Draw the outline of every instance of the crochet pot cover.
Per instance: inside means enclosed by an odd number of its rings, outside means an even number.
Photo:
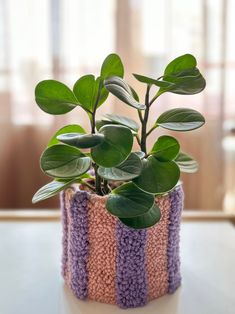
[[[131,229],[123,224],[115,217],[109,214],[105,207],[107,196],[101,197],[72,187],[61,193],[63,235],[62,274],[66,283],[78,299],[91,299],[105,303],[116,304],[122,308],[136,307],[145,305],[148,301],[159,297],[165,294],[174,292],[181,283],[179,249],[179,232],[183,199],[182,187],[178,186],[167,195],[156,199],[162,214],[160,222],[156,225],[148,229],[140,230]]]

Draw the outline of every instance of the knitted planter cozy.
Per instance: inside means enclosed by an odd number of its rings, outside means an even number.
[[[179,234],[181,215],[183,204],[183,191],[181,186],[177,186],[174,190],[164,196],[155,199],[161,210],[161,219],[159,223],[149,229],[137,230],[128,227],[121,223],[119,219],[109,214],[105,207],[107,196],[99,196],[72,187],[61,193],[63,237],[62,274],[66,283],[78,299],[90,299],[106,303],[115,304],[122,308],[131,308],[145,305],[148,301],[169,293],[173,293],[181,283],[179,249]]]

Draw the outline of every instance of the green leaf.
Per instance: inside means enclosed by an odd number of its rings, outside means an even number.
[[[145,83],[151,85],[155,85],[159,87],[162,87],[167,88],[174,85],[173,83],[162,81],[164,80],[158,80],[141,75],[137,74],[133,74],[134,77],[139,81],[143,83]]]
[[[40,201],[44,200],[56,195],[61,191],[72,184],[75,180],[76,179],[74,179],[64,182],[59,181],[55,180],[49,183],[42,187],[37,191],[33,197],[32,202],[32,203],[36,203]]]
[[[124,68],[121,60],[119,56],[118,55],[113,53],[113,54],[108,55],[105,59],[102,65],[101,70],[100,76],[104,79],[109,78],[107,77],[114,76],[123,77],[124,73]]]
[[[119,125],[104,125],[98,132],[104,135],[104,141],[99,145],[91,149],[91,154],[92,158],[99,166],[108,167],[112,167],[116,166],[120,164],[127,158],[131,151],[133,143],[133,136],[130,129],[126,127]]]
[[[124,116],[117,115],[111,114],[106,114],[104,119],[102,120],[110,122],[119,124],[127,127],[131,129],[136,132],[138,132],[139,128],[139,125],[132,119],[128,118]]]
[[[91,165],[91,161],[89,157],[86,157],[76,148],[65,145],[58,144],[50,147],[45,150],[42,155],[40,161],[41,167],[44,172],[48,175],[53,177],[66,178],[70,178],[77,177],[85,173],[89,169]]]
[[[50,140],[47,146],[48,147],[61,143],[57,140],[57,136],[61,134],[70,133],[78,133],[83,134],[87,133],[85,131],[80,125],[72,124],[73,125],[68,125],[63,127],[56,132]]]
[[[196,67],[197,63],[195,57],[189,54],[187,54],[179,57],[170,62],[166,68],[162,77],[162,81],[167,82],[173,84],[168,86],[162,86],[158,92],[158,96],[163,93],[168,92],[185,95],[190,95],[195,94],[201,92],[205,88],[206,84],[205,80],[198,69]]]
[[[197,171],[199,167],[197,161],[193,159],[194,158],[190,156],[185,153],[182,152],[181,151],[175,159],[175,163],[176,162],[180,169],[180,171],[187,173],[193,173],[197,172]]]
[[[162,127],[170,130],[179,131],[188,131],[196,129],[202,126],[205,122],[205,120],[203,116],[197,111],[192,109],[182,108],[174,108],[176,109],[169,110],[160,115],[156,122],[156,124]]]
[[[154,225],[158,222],[160,221],[161,216],[161,212],[159,207],[155,204],[154,204],[150,210],[144,214],[140,216],[129,218],[119,218],[122,222],[123,223],[129,227],[136,229],[143,229],[148,228]]]
[[[99,99],[97,107],[98,107],[107,99],[108,95],[108,91],[103,87],[102,86],[102,82],[100,77],[99,76],[96,80],[94,76],[94,75],[89,74],[91,75],[86,75],[81,77],[75,84],[73,88],[74,93],[76,96],[78,101],[83,108],[88,111],[93,112],[97,97],[98,97],[98,93],[99,95]],[[99,90],[100,90],[100,94],[99,94]]]
[[[134,179],[133,178],[133,182],[141,189],[149,193],[157,194],[169,191],[176,185],[179,179],[180,175],[180,171],[178,165],[174,161],[162,162],[158,160],[153,156],[149,156],[147,159],[143,160],[143,166],[142,171],[140,176]]]
[[[187,69],[191,69],[195,68],[197,64],[196,60],[194,56],[190,54],[186,54],[176,58],[169,63],[165,69],[164,74],[165,75],[170,75],[183,71]]]
[[[100,167],[98,169],[98,173],[99,175],[107,180],[112,180],[116,181],[120,180],[121,181],[130,180],[140,175],[142,167],[142,164],[140,159],[135,153],[131,153],[125,161],[123,162],[118,166],[110,168]]]
[[[136,185],[131,182],[124,184],[117,188],[112,191],[108,198],[106,205],[107,210],[112,214],[120,218],[129,218],[139,216],[147,212],[153,206],[154,202],[154,196],[150,194],[144,192],[139,189]]]
[[[151,151],[150,154],[152,155],[160,161],[168,161],[172,160],[177,156],[179,152],[180,146],[177,140],[173,137],[165,135],[161,136],[160,136],[153,146]]]
[[[85,134],[75,133],[65,133],[67,134],[62,134],[57,136],[57,139],[61,142],[69,145],[74,146],[78,148],[89,148],[94,147],[100,144],[104,141],[104,135],[102,134]]]
[[[163,76],[163,80],[166,81],[171,82],[173,85],[169,87],[160,89],[160,93],[162,93],[168,91],[172,93],[186,95],[191,95],[199,93],[204,89],[206,85],[206,81],[205,80],[197,68],[191,70],[186,73],[186,71],[181,73],[181,74],[173,76]]]
[[[122,79],[118,77],[114,76],[105,80],[104,84],[107,90],[110,92],[122,101],[127,104],[137,109],[143,110],[144,108],[145,110],[145,105],[141,104],[137,101],[136,101],[133,93],[132,90],[128,84]]]
[[[58,81],[52,80],[45,80],[38,83],[35,89],[35,98],[36,102],[41,109],[45,112],[50,114],[57,115],[63,114],[68,112],[75,108],[79,104],[75,96],[71,90],[67,86],[62,83]]]

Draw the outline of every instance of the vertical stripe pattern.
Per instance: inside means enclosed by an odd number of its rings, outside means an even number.
[[[147,230],[147,237],[146,260],[146,264],[148,279],[148,299],[151,300],[161,296],[167,293],[168,289],[168,279],[167,258],[168,236],[168,226],[169,216],[170,202],[168,196],[164,196],[156,200],[157,205],[160,207],[161,213],[161,219],[159,223],[152,227]]]
[[[89,226],[88,230],[89,252],[89,256],[87,268],[89,276],[88,281],[88,298],[102,302],[107,303],[115,304],[116,302],[115,282],[116,274],[116,240],[115,233],[117,220],[114,216],[110,215],[106,209],[105,210],[106,197],[99,197],[95,195],[90,195],[88,205],[88,216]]]
[[[87,192],[78,191],[74,196],[71,202],[71,206],[68,212],[69,225],[68,242],[68,254],[69,278],[69,285],[73,292],[78,298],[83,299],[87,298],[87,285],[88,277],[87,270],[88,248],[88,232],[87,197]]]
[[[127,227],[118,220],[117,229],[117,276],[116,280],[117,296],[117,304],[122,308],[129,308],[141,306],[145,305],[147,300],[147,287],[145,267],[145,252],[146,236],[147,230],[137,230],[131,229]]]
[[[62,228],[63,232],[62,241],[62,267],[61,272],[64,279],[67,280],[67,275],[68,267],[67,263],[68,259],[68,228],[67,209],[65,202],[66,193],[64,190],[60,195],[60,200],[62,215]]]
[[[169,293],[173,293],[181,283],[179,248],[179,237],[181,214],[183,203],[183,187],[179,186],[165,196],[155,199],[161,210],[161,219],[158,224],[148,229],[138,230],[127,227],[116,217],[109,214],[105,207],[107,196],[103,197],[80,190],[68,189],[61,194],[63,235],[62,274],[66,282],[78,299],[91,299],[106,303],[115,304],[122,308],[132,308],[145,305],[148,301]]]
[[[179,287],[181,283],[180,264],[179,239],[180,241],[179,234],[180,230],[181,214],[183,206],[183,191],[181,186],[174,189],[174,191],[170,193],[170,206],[169,225],[168,248],[167,252],[168,258],[168,275],[169,279],[168,293],[172,293]]]

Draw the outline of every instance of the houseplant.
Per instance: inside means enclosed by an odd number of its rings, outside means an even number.
[[[167,135],[159,136],[150,150],[147,149],[147,138],[158,127],[176,131],[190,131],[201,127],[205,122],[203,116],[195,110],[184,108],[177,108],[165,111],[156,120],[153,126],[148,129],[147,125],[151,107],[159,96],[167,92],[186,95],[199,94],[205,87],[205,80],[196,66],[196,59],[188,53],[175,59],[168,64],[162,76],[156,79],[137,74],[133,75],[139,82],[146,85],[145,103],[140,102],[136,91],[123,80],[124,68],[119,56],[111,53],[103,62],[99,78],[92,75],[82,76],[75,84],[72,90],[62,83],[54,80],[46,80],[39,83],[35,90],[36,102],[43,111],[55,115],[64,114],[78,107],[84,109],[90,120],[91,130],[89,134],[79,125],[67,125],[54,134],[40,159],[41,169],[54,180],[40,189],[33,197],[34,203],[61,193],[63,229],[63,251],[62,272],[66,282],[78,298],[89,298],[104,302],[117,304],[124,308],[140,306],[150,300],[166,293],[172,293],[180,284],[179,253],[179,228],[183,197],[182,187],[179,183],[180,171],[192,173],[198,169],[197,161],[180,150],[179,142],[174,137]],[[96,111],[107,99],[110,92],[125,104],[137,109],[141,127],[133,120],[127,117],[108,114],[100,120],[96,120]],[[141,149],[136,152],[131,151],[135,139]],[[150,98],[150,90],[154,87],[158,88],[154,96]]]

